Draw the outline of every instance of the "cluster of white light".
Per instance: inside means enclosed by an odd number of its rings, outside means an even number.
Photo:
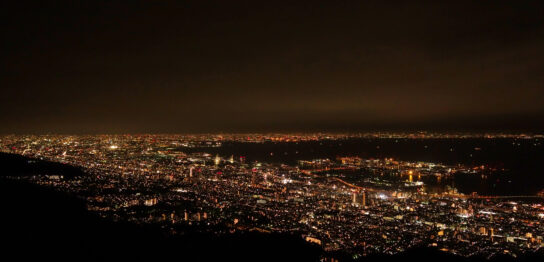
[[[290,183],[293,181],[290,179],[283,179],[282,182],[284,184]]]

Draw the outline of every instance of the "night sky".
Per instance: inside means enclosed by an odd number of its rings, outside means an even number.
[[[7,1],[1,4],[0,97],[0,133],[147,133],[226,132],[421,130],[544,130],[544,1],[447,1],[453,4],[429,2],[423,3],[387,4],[382,1],[253,1],[230,1],[80,1],[43,1],[37,2]]]

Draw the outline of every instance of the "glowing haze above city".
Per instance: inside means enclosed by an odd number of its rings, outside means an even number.
[[[173,261],[180,258],[190,261],[380,261],[403,256],[433,261],[532,261],[544,258],[544,3],[536,1],[413,1],[397,4],[375,1],[13,1],[0,4],[3,39],[0,50],[0,196],[7,251],[22,260],[50,259],[56,261]]]

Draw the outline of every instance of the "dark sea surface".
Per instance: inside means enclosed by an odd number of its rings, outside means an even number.
[[[225,142],[221,147],[199,148],[185,148],[179,149],[185,152],[206,152],[219,155],[225,159],[233,155],[237,159],[243,155],[248,162],[258,161],[272,163],[296,164],[296,160],[307,160],[319,158],[325,158],[334,159],[339,156],[358,156],[364,158],[393,158],[397,160],[430,162],[451,165],[484,166],[500,170],[487,175],[485,179],[480,176],[458,174],[451,183],[463,193],[477,192],[481,194],[492,195],[533,195],[544,188],[544,147],[541,140],[535,139],[349,139],[347,140],[334,140],[303,142],[279,142],[251,143]]]

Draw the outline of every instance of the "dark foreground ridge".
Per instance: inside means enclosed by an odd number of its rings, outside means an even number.
[[[78,168],[57,163],[31,159],[16,155],[0,154],[0,196],[2,208],[1,228],[3,244],[0,257],[12,257],[17,261],[51,260],[57,261],[232,261],[317,261],[333,256],[341,261],[350,261],[351,257],[340,254],[326,254],[318,247],[307,243],[297,235],[250,233],[237,233],[218,237],[214,235],[197,232],[192,227],[183,228],[182,234],[170,235],[158,225],[139,225],[105,220],[86,210],[84,201],[68,194],[20,181],[5,179],[6,176],[49,175],[62,175],[67,178],[82,175],[83,171]],[[428,248],[419,248],[392,256],[377,256],[360,258],[361,261],[394,261],[407,260],[428,261],[486,261],[486,258],[479,257],[465,258]],[[541,261],[544,256],[541,252],[514,259],[508,256],[491,258],[492,261]]]
[[[66,178],[72,178],[84,175],[84,173],[80,168],[60,163],[29,158],[20,155],[10,154],[0,152],[0,177],[11,176],[30,176],[53,175],[62,175]]]

